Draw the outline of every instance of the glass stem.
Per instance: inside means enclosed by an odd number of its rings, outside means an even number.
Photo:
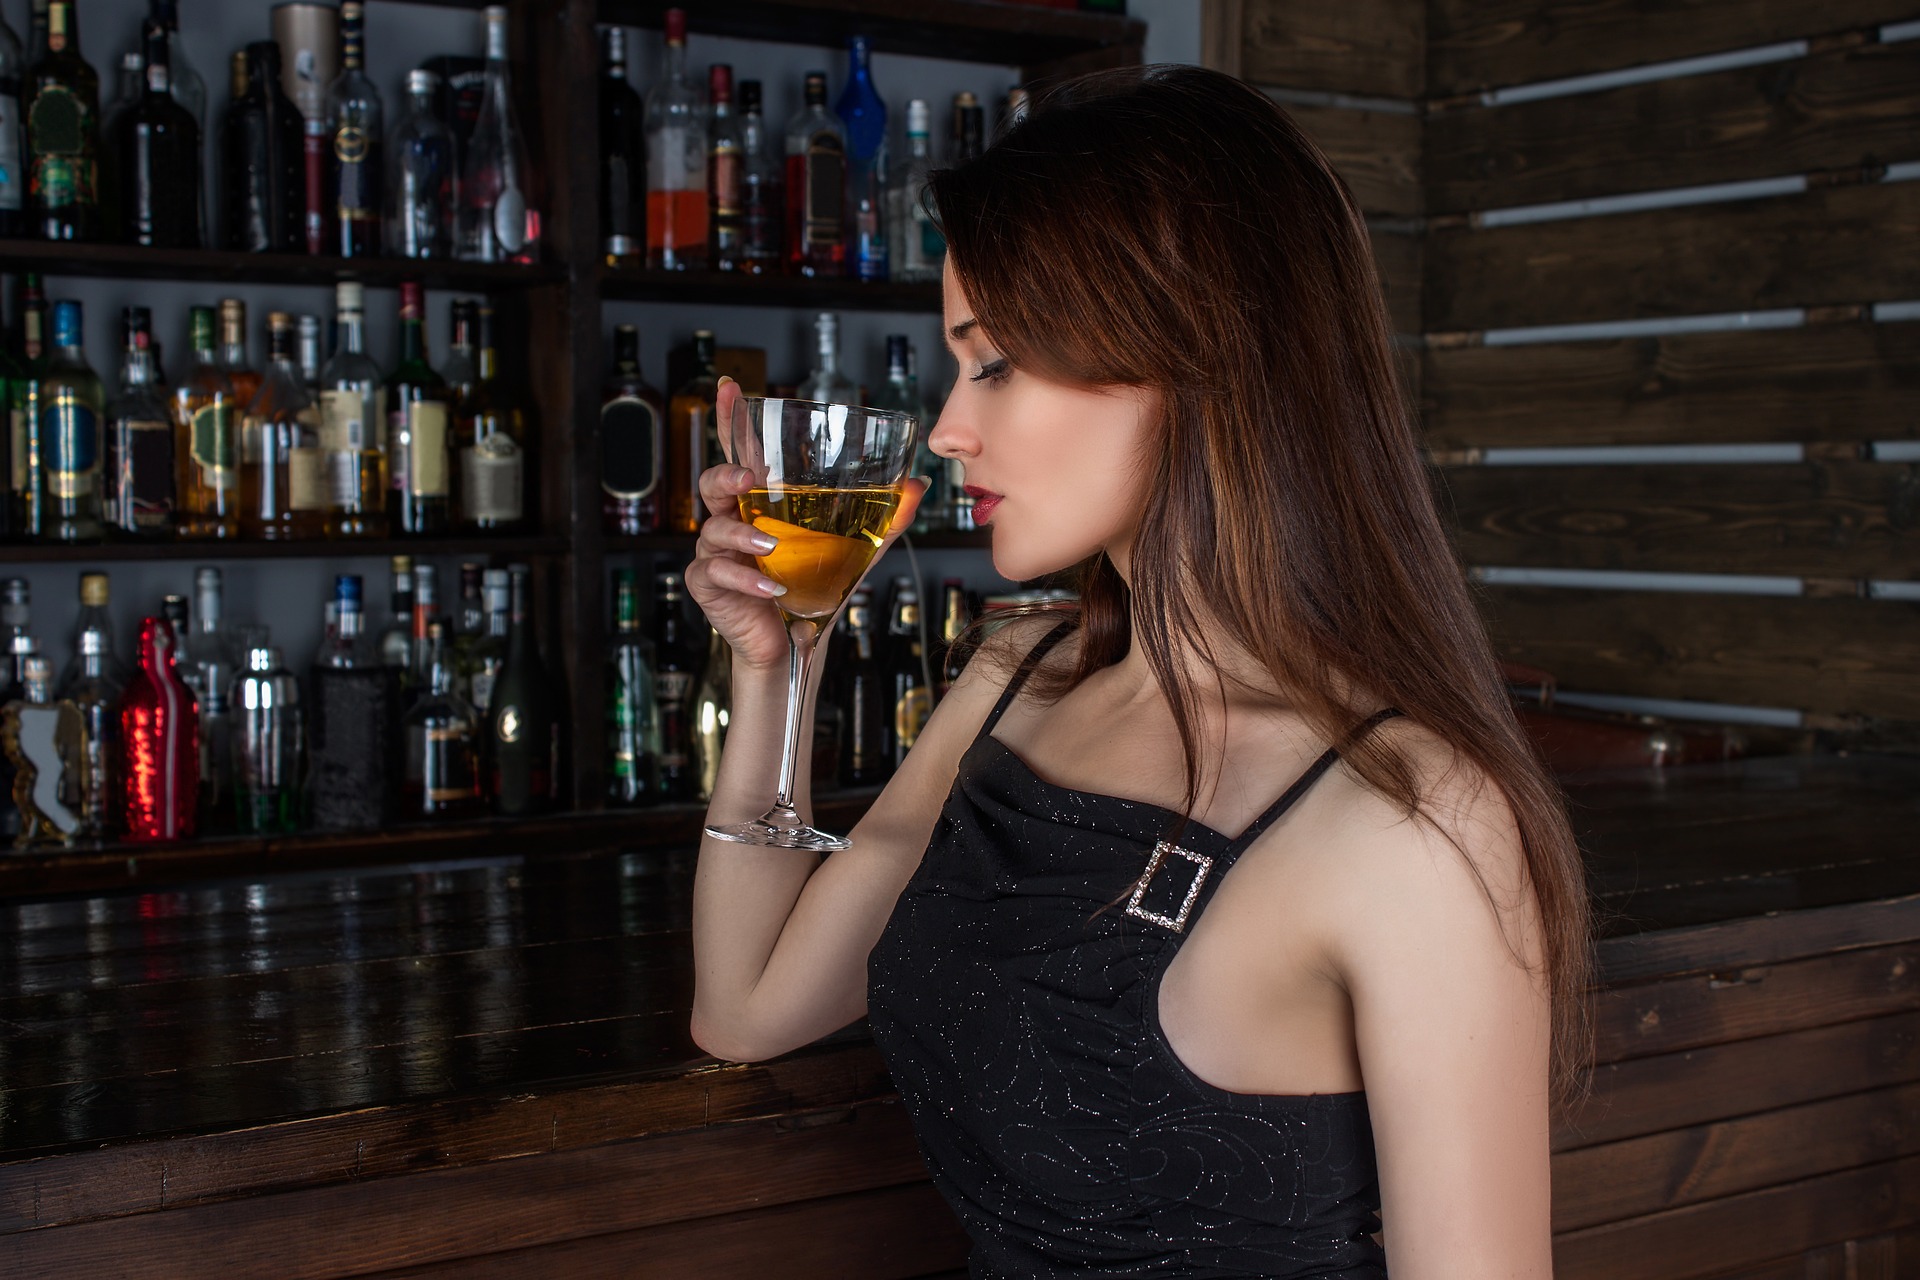
[[[817,624],[809,620],[797,619],[788,626],[790,657],[786,729],[775,808],[798,817],[794,804],[794,793],[803,717],[803,697],[819,632]],[[798,637],[801,628],[809,629],[813,637],[803,648]]]

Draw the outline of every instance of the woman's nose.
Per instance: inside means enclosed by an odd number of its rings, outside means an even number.
[[[961,397],[957,394],[948,400],[927,438],[928,447],[938,456],[951,459],[968,457],[978,452],[978,438],[966,424],[963,415],[955,409],[955,401]]]

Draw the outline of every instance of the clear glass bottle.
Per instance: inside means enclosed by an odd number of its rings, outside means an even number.
[[[452,256],[455,168],[453,136],[436,111],[436,98],[441,82],[433,72],[416,69],[407,74],[407,109],[388,143],[385,251],[396,256],[419,259],[440,259]]]
[[[744,245],[744,150],[741,121],[734,111],[732,67],[724,63],[709,66],[709,109],[707,123],[707,189],[709,200],[709,255],[713,268],[722,271],[740,270]]]
[[[131,843],[190,839],[197,831],[199,786],[199,724],[193,697],[175,667],[171,627],[162,617],[148,617],[141,625],[134,671],[120,702],[120,730],[123,754],[123,835]]]
[[[104,227],[100,206],[98,74],[81,54],[74,0],[53,0],[48,7],[47,51],[28,68],[26,121],[29,162],[28,197],[32,232],[47,240],[88,241],[100,238]]]
[[[302,808],[301,781],[304,769],[304,725],[299,683],[283,663],[279,648],[257,645],[247,650],[245,666],[235,675],[228,695],[233,721],[231,764],[237,829],[244,834],[261,835],[288,834],[300,828]]]
[[[203,227],[200,128],[189,109],[172,96],[168,33],[159,22],[150,17],[143,26],[145,57],[145,91],[137,105],[117,118],[110,140],[118,175],[115,186],[119,207],[118,238],[127,243],[166,248],[201,248]]]
[[[45,536],[56,541],[85,541],[100,538],[104,531],[104,394],[101,381],[87,363],[83,343],[82,307],[77,300],[59,300],[53,307],[53,341],[41,381],[40,437],[46,493]]]
[[[316,657],[312,680],[308,793],[313,827],[329,831],[376,829],[393,817],[392,745],[396,730],[392,683],[367,628],[361,579],[356,575],[340,575],[335,578],[334,627]]]
[[[320,444],[327,496],[324,534],[338,538],[379,538],[387,535],[387,390],[378,365],[365,351],[364,289],[358,282],[341,282],[336,286],[335,351],[320,373]]]
[[[328,250],[343,257],[378,256],[381,242],[384,123],[382,102],[376,87],[364,72],[364,7],[360,0],[343,0],[340,9],[341,70],[327,90],[325,113],[332,154],[327,165],[327,205],[332,214],[333,241]]]
[[[600,456],[603,496],[603,528],[609,535],[634,536],[658,531],[662,512],[661,480],[665,469],[666,403],[658,390],[645,381],[640,368],[638,327],[625,323],[614,328],[614,364],[603,392],[600,422]]]
[[[662,71],[646,95],[647,185],[647,267],[658,270],[704,270],[710,259],[707,132],[705,106],[688,78],[685,11],[674,7],[665,14],[665,46]]]
[[[108,834],[114,817],[112,804],[117,797],[118,702],[124,686],[112,658],[111,631],[96,625],[83,628],[78,637],[75,656],[60,680],[55,697],[72,704],[80,713],[85,733],[87,768],[82,790],[82,834],[100,838]]]
[[[237,536],[240,499],[237,442],[245,407],[220,363],[214,340],[216,318],[211,308],[196,306],[189,310],[192,366],[170,398],[175,434],[177,533],[185,538],[231,538]]]
[[[655,700],[653,647],[641,630],[638,588],[632,570],[617,570],[614,576],[614,633],[609,646],[607,683],[609,736],[607,768],[608,804],[614,807],[640,807],[658,802],[657,762],[660,728]]]
[[[604,51],[599,87],[601,235],[604,260],[610,266],[638,266],[645,262],[645,229],[647,186],[645,108],[628,77],[628,46],[625,28],[616,25],[605,28]]]
[[[51,690],[51,663],[37,654],[25,660],[25,679],[19,696],[0,710],[0,740],[14,776],[12,796],[18,801],[18,829],[13,841],[15,849],[72,845],[85,830],[88,768],[85,729],[80,711],[70,702],[53,698]]]
[[[816,340],[814,365],[797,392],[800,399],[848,405],[856,404],[858,396],[855,384],[841,372],[839,350],[839,320],[834,313],[822,312],[816,316],[814,324]]]
[[[779,274],[785,270],[784,241],[786,226],[782,165],[769,138],[762,110],[762,86],[759,80],[743,80],[739,86],[742,150],[742,243],[738,269],[750,274]]]
[[[276,540],[318,537],[328,508],[328,492],[318,429],[318,417],[295,359],[294,325],[289,314],[275,311],[269,315],[269,362],[261,385],[250,407],[242,431],[240,532],[247,538]]]
[[[319,317],[309,314],[300,314],[295,317],[296,325],[296,362],[302,383],[312,401],[317,405],[321,364],[321,323]]]
[[[25,66],[22,51],[16,34],[0,16],[0,237],[18,237],[25,227],[26,169],[27,154],[23,126],[22,83]]]
[[[892,279],[903,282],[938,282],[941,277],[945,248],[943,237],[926,206],[925,193],[931,170],[930,111],[926,100],[914,99],[908,103],[907,120],[908,155],[888,192],[889,264]]]
[[[477,815],[481,806],[480,776],[476,747],[476,717],[470,705],[453,690],[453,678],[443,622],[430,623],[425,638],[425,685],[404,718],[405,765],[401,810],[404,818],[450,819]]]
[[[926,442],[932,424],[924,418],[924,408],[910,375],[912,348],[908,335],[892,334],[886,336],[887,358],[887,381],[868,397],[873,407],[910,415],[919,421],[912,474],[927,477],[929,484],[918,509],[912,531],[918,533],[945,528],[949,515],[947,497],[946,460],[934,454]]]
[[[468,261],[535,263],[540,258],[541,218],[535,201],[526,146],[513,106],[509,77],[506,6],[492,5],[484,10],[487,27],[486,77],[480,112],[468,145],[459,185],[458,257]]]
[[[482,300],[475,308],[477,354],[472,388],[460,398],[455,417],[455,441],[459,459],[457,508],[462,529],[491,532],[511,531],[523,522],[525,486],[525,448],[528,413],[519,399],[500,378],[494,308],[490,300]]]
[[[849,73],[835,108],[846,128],[847,143],[848,205],[848,250],[852,274],[859,280],[873,282],[887,281],[889,272],[885,203],[887,186],[887,118],[885,106],[872,81],[869,38],[855,34],[849,41]]]
[[[449,395],[445,380],[428,363],[423,289],[416,281],[401,284],[401,359],[387,381],[389,486],[387,511],[390,534],[413,536],[445,536],[451,529],[449,426]]]
[[[804,82],[804,105],[789,123],[786,133],[787,258],[791,273],[809,277],[841,277],[846,271],[846,205],[848,150],[846,131],[839,118],[826,108],[826,73],[808,72]]]
[[[144,307],[127,307],[123,313],[123,351],[118,390],[107,411],[106,452],[106,499],[109,523],[121,533],[144,538],[172,537],[176,492],[175,438],[171,416],[161,387],[152,345],[150,310]]]

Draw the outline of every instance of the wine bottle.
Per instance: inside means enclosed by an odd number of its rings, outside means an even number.
[[[138,537],[171,537],[176,489],[175,440],[172,420],[159,386],[159,374],[152,347],[150,311],[144,307],[127,307],[123,313],[123,350],[118,393],[107,409],[106,452],[106,499],[108,523],[120,532]]]
[[[143,26],[142,37],[145,53],[145,91],[137,105],[116,120],[112,140],[118,167],[119,238],[127,243],[166,248],[200,248],[202,241],[200,132],[191,112],[172,95],[168,33],[160,22],[150,17]]]
[[[694,333],[694,373],[687,383],[677,390],[669,406],[668,463],[668,532],[697,533],[707,514],[698,489],[702,472],[719,461],[716,422],[717,373],[714,332],[702,328]]]
[[[20,802],[14,847],[24,849],[57,845],[70,847],[85,829],[87,762],[85,731],[80,712],[69,702],[52,697],[50,662],[37,654],[26,659],[24,684],[19,696],[8,702],[0,716],[0,739],[15,777],[11,797]]]
[[[477,354],[475,377],[471,390],[460,398],[456,415],[455,439],[459,458],[457,506],[463,528],[493,532],[512,530],[522,522],[525,484],[526,412],[519,400],[500,380],[494,308],[490,300],[483,300],[476,306]]]
[[[846,127],[848,191],[848,247],[853,276],[862,281],[877,282],[889,279],[885,203],[887,168],[887,119],[885,105],[874,85],[870,65],[870,42],[866,36],[855,34],[849,41],[849,73],[835,110]]]
[[[816,338],[814,366],[798,391],[800,399],[848,405],[856,403],[858,398],[856,387],[841,371],[839,349],[839,320],[834,313],[817,313],[814,324]]]
[[[171,412],[175,436],[177,533],[186,538],[232,538],[237,536],[240,499],[237,440],[244,410],[230,378],[220,364],[214,341],[214,311],[199,306],[189,309],[192,366],[172,395]]]
[[[858,587],[849,600],[844,622],[845,658],[836,664],[845,736],[840,758],[839,781],[843,787],[877,786],[892,774],[892,764],[886,741],[886,727],[890,717],[878,655],[870,592]]]
[[[99,538],[104,533],[104,395],[100,380],[87,363],[82,343],[82,307],[78,301],[60,300],[53,309],[53,346],[45,365],[41,388],[40,435],[45,460],[46,514],[45,536],[56,541],[85,541]]]
[[[232,97],[222,121],[222,160],[224,188],[224,236],[227,247],[246,252],[299,252],[305,249],[304,197],[305,167],[304,119],[282,88],[281,49],[273,40],[250,43],[232,56]]]
[[[381,192],[384,169],[382,150],[384,135],[382,103],[377,89],[364,72],[364,7],[360,0],[343,0],[340,9],[341,70],[328,88],[325,109],[330,152],[327,162],[327,204],[333,237],[328,250],[343,257],[378,256],[383,207]]]
[[[510,625],[506,660],[491,689],[486,738],[488,788],[494,812],[506,816],[524,816],[552,809],[558,793],[561,719],[552,684],[540,659],[531,615],[530,569],[524,564],[510,566]]]
[[[614,633],[609,648],[607,683],[609,737],[607,771],[609,805],[616,807],[638,807],[655,803],[658,798],[657,760],[659,748],[660,722],[654,696],[654,648],[641,632],[638,590],[632,570],[616,570],[614,577]]]
[[[660,482],[664,467],[666,406],[659,392],[646,382],[640,370],[638,329],[625,323],[614,331],[614,366],[604,389],[600,421],[600,456],[603,496],[603,525],[608,534],[631,536],[655,532],[660,524]]]
[[[163,618],[149,617],[141,624],[134,672],[122,697],[119,712],[123,754],[124,802],[122,829],[128,842],[151,842],[191,838],[197,829],[199,756],[198,722],[194,699],[175,668],[171,628]]]
[[[692,700],[700,656],[690,636],[684,612],[686,599],[680,574],[657,573],[654,585],[654,696],[660,727],[660,744],[656,761],[660,799],[667,801],[684,801],[693,799],[698,781],[692,758]]]
[[[356,575],[338,575],[335,580],[334,629],[317,656],[312,679],[309,788],[311,816],[315,829],[333,831],[376,829],[392,818],[394,777],[387,763],[396,726],[390,681],[367,630],[361,579]]]
[[[340,282],[336,287],[336,349],[320,374],[320,444],[327,496],[326,535],[341,538],[380,538],[388,532],[387,501],[387,389],[378,366],[365,351],[364,290],[358,282]]]
[[[493,691],[506,659],[511,617],[510,582],[507,570],[489,569],[482,574],[481,586],[484,616],[483,632],[473,645],[468,660],[466,675],[467,690],[465,695],[478,713],[484,716],[491,712]]]
[[[197,135],[205,138],[207,125],[207,93],[205,80],[187,57],[179,33],[177,0],[150,0],[150,17],[159,23],[166,33],[168,58],[170,69],[170,93],[195,121]]]
[[[407,75],[407,110],[388,143],[387,202],[385,240],[387,251],[398,256],[420,259],[442,259],[452,256],[455,163],[453,134],[438,116],[435,103],[440,81],[432,72],[416,69]]]
[[[739,269],[750,274],[777,274],[785,269],[784,248],[785,220],[784,191],[780,160],[773,151],[762,112],[762,86],[759,80],[744,80],[739,86],[742,146],[742,242]]]
[[[431,622],[425,637],[425,684],[403,721],[405,768],[400,811],[405,818],[451,819],[476,815],[481,807],[480,777],[476,748],[476,719],[471,706],[454,691],[443,622]]]
[[[625,29],[616,24],[605,29],[604,52],[599,87],[601,198],[600,212],[603,256],[608,266],[637,266],[645,260],[647,183],[645,109],[627,74],[627,42]]]
[[[99,90],[97,74],[80,53],[75,0],[52,0],[48,8],[47,52],[28,71],[27,131],[30,157],[28,193],[34,232],[44,239],[88,241],[99,237],[102,225],[99,207]]]
[[[724,63],[709,66],[709,109],[707,125],[707,189],[709,201],[710,255],[714,269],[722,271],[738,271],[742,266],[744,222],[744,147],[740,121],[734,110],[732,68]]]
[[[265,375],[244,420],[241,436],[241,533],[251,539],[280,540],[313,537],[319,533],[327,505],[327,491],[318,434],[317,416],[294,359],[294,328],[290,315],[276,311],[269,315],[269,360]]]
[[[686,61],[686,14],[675,7],[665,14],[665,46],[662,71],[646,96],[647,182],[647,266],[659,270],[704,270],[709,262],[709,209],[707,181],[708,156],[705,113],[699,95],[688,81]]]
[[[484,10],[487,32],[486,76],[481,107],[465,157],[459,187],[458,257],[468,261],[533,263],[539,261],[541,217],[534,198],[530,163],[512,100],[507,41],[508,9],[502,5],[490,5]]]
[[[401,359],[387,381],[389,467],[388,520],[391,533],[415,536],[445,536],[451,529],[448,434],[448,395],[444,379],[428,364],[423,290],[416,281],[401,284]]]
[[[807,73],[804,83],[804,105],[789,123],[786,135],[786,201],[788,209],[787,253],[790,272],[804,276],[838,277],[845,274],[846,256],[845,222],[848,151],[844,125],[826,106],[826,74],[818,71]]]
[[[45,529],[44,445],[41,436],[42,381],[44,376],[46,307],[38,274],[26,273],[22,290],[22,345],[18,375],[8,385],[11,453],[9,530],[15,538],[37,539]]]
[[[22,102],[24,59],[17,35],[0,16],[0,237],[18,237],[25,228],[26,162],[27,154],[24,144]]]
[[[894,578],[883,669],[889,714],[883,729],[883,742],[892,767],[896,771],[903,763],[933,707],[932,691],[927,678],[921,632],[921,619],[918,589],[911,578]]]

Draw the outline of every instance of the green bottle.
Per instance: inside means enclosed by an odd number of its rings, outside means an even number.
[[[104,392],[100,379],[87,364],[83,348],[81,303],[62,299],[53,307],[53,344],[44,366],[39,417],[46,500],[46,536],[55,541],[86,541],[100,538],[104,531]]]
[[[487,757],[488,789],[495,813],[517,817],[551,809],[557,792],[561,719],[551,680],[540,659],[530,614],[529,567],[518,563],[509,567],[510,616],[506,659],[492,687],[486,720],[485,750]]]
[[[53,0],[48,9],[48,52],[29,68],[26,87],[26,129],[30,161],[28,190],[30,227],[43,239],[84,242],[98,238],[100,228],[98,75],[80,54],[78,21],[73,0]]]
[[[608,715],[607,799],[612,807],[637,807],[657,803],[659,797],[656,773],[660,728],[654,693],[653,646],[641,631],[638,590],[633,570],[618,570],[615,575],[615,633],[610,644],[607,679]]]

